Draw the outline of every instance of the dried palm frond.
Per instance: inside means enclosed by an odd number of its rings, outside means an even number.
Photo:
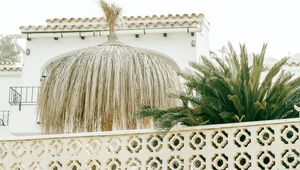
[[[169,108],[178,104],[178,100],[168,97],[169,91],[181,90],[181,84],[176,72],[158,56],[153,56],[153,53],[145,52],[138,48],[134,48],[120,44],[105,44],[100,46],[88,48],[83,50],[76,51],[52,63],[52,69],[43,84],[39,101],[39,118],[42,123],[43,132],[48,133],[82,132],[145,128],[149,128],[153,127],[153,123],[150,118],[142,120],[137,118],[136,113],[142,106],[146,105],[161,108]]]
[[[110,33],[110,37],[115,37],[116,31],[117,20],[118,18],[121,14],[121,8],[114,4],[115,3],[110,4],[106,2],[103,0],[101,0],[100,3],[102,9],[104,13],[106,21],[108,25]]]
[[[38,105],[38,116],[41,122],[41,126],[44,133],[59,133],[80,132],[103,131],[127,129],[148,128],[153,127],[153,120],[148,118],[138,119],[136,113],[139,108],[145,105],[161,108],[166,108],[175,106],[180,102],[176,99],[168,97],[168,91],[177,91],[181,89],[181,82],[175,70],[176,63],[171,59],[157,52],[149,50],[127,46],[117,41],[115,31],[115,27],[117,18],[120,14],[121,9],[113,4],[111,5],[101,0],[101,5],[105,14],[110,31],[110,36],[108,42],[98,46],[82,49],[67,53],[51,63],[46,67],[49,71],[45,81],[42,83],[42,87]]]

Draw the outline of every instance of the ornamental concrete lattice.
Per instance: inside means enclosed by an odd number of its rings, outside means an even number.
[[[115,131],[109,132],[54,135],[50,135],[5,139],[0,139],[0,169],[24,170],[31,169],[48,169],[52,170],[67,169],[73,170],[86,169],[96,170],[101,169],[127,170],[146,169],[180,170],[187,169],[203,170],[207,169],[218,170],[252,170],[291,169],[295,170],[300,169],[300,141],[299,137],[300,123],[300,118],[292,119],[254,122],[231,124],[201,126],[195,127],[178,127],[166,133],[162,131],[148,130]]]

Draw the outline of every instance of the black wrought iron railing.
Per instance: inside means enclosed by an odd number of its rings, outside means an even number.
[[[19,110],[21,110],[22,103],[23,104],[36,104],[37,102],[40,91],[40,86],[15,86],[9,88],[9,103],[12,105],[19,105]]]
[[[0,110],[0,126],[8,126],[9,122],[9,111],[7,110]]]

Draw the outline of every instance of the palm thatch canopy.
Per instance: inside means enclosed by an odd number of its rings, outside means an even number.
[[[142,106],[146,105],[155,106],[161,108],[167,108],[177,105],[178,101],[168,97],[168,92],[173,91],[177,91],[181,88],[181,84],[176,72],[177,66],[173,60],[158,52],[129,46],[117,41],[115,34],[115,30],[111,29],[109,41],[101,45],[82,49],[67,53],[51,63],[51,67],[45,80],[42,85],[38,108],[38,116],[41,122],[42,129],[44,133],[59,133],[80,132],[103,131],[127,129],[148,128],[154,127],[151,119],[138,119],[136,115],[137,110]],[[106,17],[112,17],[110,22],[116,22],[116,17],[120,12],[116,11],[117,7],[102,3],[102,7],[105,6]],[[109,27],[114,27],[108,23]]]

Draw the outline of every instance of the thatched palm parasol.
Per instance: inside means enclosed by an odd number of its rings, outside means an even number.
[[[95,131],[104,131],[125,129],[148,128],[153,126],[152,120],[148,119],[137,119],[136,112],[142,105],[150,105],[162,108],[166,108],[176,105],[178,101],[168,97],[167,93],[171,90],[180,90],[181,84],[176,72],[176,63],[171,59],[157,52],[144,49],[131,47],[117,41],[116,33],[115,29],[117,18],[120,14],[121,9],[115,6],[114,4],[110,5],[102,1],[101,5],[104,11],[110,31],[109,40],[102,45],[91,47],[69,52],[51,63],[51,68],[45,80],[42,84],[41,94],[39,99],[38,114],[42,126],[43,132],[48,133],[86,132]]]

